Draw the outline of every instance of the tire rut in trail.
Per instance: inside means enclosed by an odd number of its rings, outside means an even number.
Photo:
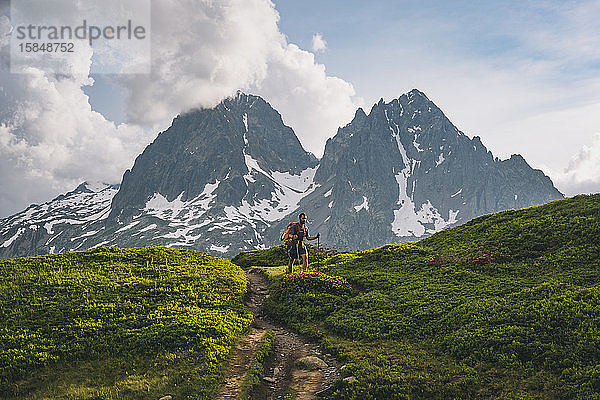
[[[268,281],[261,271],[252,269],[246,272],[249,284],[247,305],[255,316],[255,320],[252,332],[241,340],[234,350],[230,367],[226,375],[226,384],[223,388],[218,399],[235,399],[239,390],[239,384],[247,370],[262,335],[269,329],[273,330],[274,336],[272,353],[265,363],[265,379],[252,392],[250,397],[254,400],[282,400],[286,399],[305,400],[312,399],[329,388],[339,377],[339,363],[331,355],[323,354],[317,344],[311,343],[282,325],[264,315],[262,308],[263,303],[268,294]],[[297,360],[308,356],[315,356],[322,360],[328,365],[324,368],[311,371],[297,367]],[[252,349],[248,356],[248,349]]]
[[[250,333],[241,338],[232,352],[229,366],[224,378],[224,383],[218,396],[217,400],[237,399],[241,386],[242,380],[246,373],[259,344],[260,340],[266,331],[252,327]]]

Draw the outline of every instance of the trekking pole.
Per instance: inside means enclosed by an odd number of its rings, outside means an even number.
[[[320,262],[320,254],[319,256],[320,250],[320,234],[318,234],[317,239],[317,262],[319,272],[321,267]]]
[[[299,267],[301,262],[300,260],[299,251],[300,242],[299,239],[296,246],[297,254],[297,259],[299,263]]]

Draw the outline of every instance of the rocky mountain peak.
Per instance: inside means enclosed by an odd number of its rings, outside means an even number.
[[[96,193],[100,192],[108,188],[118,188],[119,184],[112,184],[104,182],[98,181],[85,181],[76,188],[75,191],[85,192]]]
[[[427,101],[429,101],[429,100],[425,94],[419,90],[415,88],[416,89],[413,89],[404,95],[410,100],[413,100],[414,97],[419,97]]]
[[[355,122],[364,121],[364,118],[365,120],[367,116],[363,109],[364,108],[359,107],[356,111],[352,122],[357,121]]]
[[[183,202],[192,199],[205,192],[207,183],[221,182],[217,195],[225,204],[239,204],[248,192],[248,187],[255,182],[252,177],[253,171],[278,171],[297,175],[308,168],[316,167],[317,161],[314,156],[304,150],[292,129],[284,125],[280,114],[260,97],[239,92],[234,96],[226,99],[213,108],[194,110],[176,117],[171,127],[160,134],[154,142],[137,158],[133,168],[125,173],[121,188],[113,200],[110,220],[126,221],[139,214],[151,197],[158,193],[170,202],[180,197]],[[265,187],[257,189],[263,191],[262,195],[269,193],[272,185],[267,182]]]

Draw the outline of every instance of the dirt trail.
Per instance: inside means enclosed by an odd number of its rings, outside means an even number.
[[[233,352],[230,366],[225,377],[225,383],[218,400],[235,399],[239,391],[239,386],[260,339],[265,332],[270,329],[274,332],[274,345],[272,354],[266,362],[265,377],[261,384],[252,393],[252,400],[269,400],[284,399],[305,400],[317,398],[328,389],[339,376],[339,363],[330,354],[323,354],[319,346],[306,340],[278,323],[265,316],[262,310],[263,303],[268,294],[268,284],[267,280],[261,271],[252,269],[246,272],[249,284],[249,293],[247,304],[255,316],[255,321],[251,333],[240,340]],[[309,356],[314,356],[325,362],[328,366],[311,371],[297,366],[297,360]]]

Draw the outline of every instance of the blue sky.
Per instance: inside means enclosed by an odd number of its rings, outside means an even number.
[[[351,79],[359,79],[368,65],[374,71],[387,71],[394,63],[411,57],[411,50],[418,46],[421,53],[437,53],[437,57],[476,59],[500,68],[509,68],[516,63],[558,62],[557,75],[569,81],[597,75],[600,65],[597,53],[576,60],[581,35],[600,35],[593,12],[600,9],[598,2],[570,1],[494,1],[484,2],[462,1],[379,1],[375,2],[353,1],[282,1],[275,2],[281,17],[280,27],[290,40],[304,48],[310,48],[313,32],[321,32],[329,44],[327,53],[318,55],[317,60],[324,63],[332,74]],[[589,37],[589,45],[597,43],[598,38]],[[364,56],[377,56],[374,59]],[[358,57],[351,61],[353,55]]]
[[[152,5],[152,72],[147,75],[55,75],[42,71],[19,75],[12,74],[0,63],[0,217],[23,209],[29,204],[43,202],[89,179],[117,183],[136,157],[177,114],[198,107],[210,107],[239,90],[261,95],[281,113],[285,123],[293,128],[306,149],[321,157],[326,140],[350,120],[359,106],[368,111],[381,97],[387,102],[414,88],[424,91],[467,136],[480,136],[484,144],[500,159],[520,152],[533,167],[542,169],[564,194],[600,192],[600,0],[560,1],[374,1],[210,0],[138,0]],[[6,57],[10,35],[10,16],[4,3],[0,3],[0,56]],[[68,6],[71,20],[81,21],[82,11]],[[86,67],[87,59],[66,60],[77,68]],[[321,35],[320,47],[313,47],[315,35]],[[105,14],[106,1],[99,11]],[[44,14],[53,10],[36,10]]]

